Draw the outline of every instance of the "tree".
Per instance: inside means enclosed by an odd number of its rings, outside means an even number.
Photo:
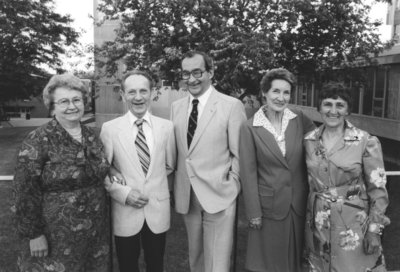
[[[63,47],[77,43],[77,39],[79,35],[69,24],[72,20],[69,16],[63,16],[54,12],[53,0],[0,0],[0,102],[18,98],[26,98],[41,91],[47,81],[49,76],[43,67],[49,67],[59,72],[61,65],[59,55],[65,52]]]
[[[68,72],[72,73],[80,78],[94,78],[94,70],[93,72],[94,64],[94,44],[84,44],[80,43],[80,44],[69,47],[66,50],[65,55],[62,56],[63,66]]]
[[[100,60],[100,65],[110,77],[115,73],[118,61],[123,61],[128,69],[140,67],[156,69],[162,78],[176,81],[179,77],[180,59],[183,53],[191,48],[210,52],[217,67],[215,77],[219,90],[231,94],[244,89],[246,93],[257,93],[259,80],[266,70],[275,67],[285,67],[296,73],[301,71],[313,74],[328,67],[336,67],[351,66],[361,59],[370,61],[371,54],[375,55],[386,47],[379,39],[377,28],[382,22],[372,22],[368,16],[370,6],[362,0],[240,0],[123,0],[104,0],[99,6],[100,12],[104,13],[107,19],[119,19],[121,23],[115,41],[105,43],[95,51]]]

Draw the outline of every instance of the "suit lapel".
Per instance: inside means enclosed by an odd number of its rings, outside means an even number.
[[[148,171],[146,176],[149,176],[152,172],[154,167],[155,159],[156,154],[160,154],[159,153],[158,151],[163,140],[164,134],[164,126],[160,123],[158,123],[158,120],[151,115],[150,114],[150,118],[152,125],[153,141],[154,139],[153,147],[150,156],[150,163]]]
[[[214,115],[216,111],[216,104],[218,103],[217,94],[216,92],[213,88],[209,98],[208,99],[201,116],[197,123],[197,127],[194,134],[191,145],[189,149],[189,153],[192,151],[197,144],[201,136],[204,132],[207,126]]]
[[[176,105],[180,108],[178,108],[179,112],[176,117],[178,119],[176,123],[179,125],[178,129],[179,136],[180,134],[181,141],[177,141],[184,145],[183,147],[186,151],[187,149],[187,130],[188,118],[188,114],[189,100],[190,102],[189,95],[180,105]]]
[[[299,135],[297,134],[302,133],[302,132],[298,126],[298,121],[297,123],[298,117],[298,116],[293,119],[289,120],[289,123],[287,128],[285,132],[286,150],[286,158],[291,158],[292,154],[293,153],[295,149],[296,139],[298,139]]]
[[[124,119],[119,128],[120,129],[120,133],[118,135],[119,140],[121,145],[122,146],[124,151],[126,152],[130,162],[136,170],[144,175],[137,153],[135,145],[135,139],[133,135],[131,130],[132,124],[129,123],[129,118],[126,114],[124,118]]]
[[[266,146],[271,152],[285,167],[289,168],[286,159],[284,158],[282,153],[273,135],[263,127],[255,127],[256,132],[259,136]]]

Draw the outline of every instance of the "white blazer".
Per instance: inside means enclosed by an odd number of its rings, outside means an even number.
[[[111,183],[107,177],[105,181],[105,186],[112,199],[112,218],[114,235],[121,236],[131,236],[136,234],[141,230],[145,220],[153,233],[161,233],[167,231],[170,226],[170,199],[167,176],[172,173],[175,166],[175,140],[172,122],[167,120],[150,115],[154,140],[154,146],[151,152],[151,161],[147,175],[145,176],[138,157],[135,145],[135,136],[132,132],[132,124],[129,123],[129,117],[126,113],[125,115],[104,123],[101,130],[100,137],[103,142],[108,161],[121,173],[127,184],[122,185],[115,182]],[[128,195],[131,189],[137,190],[149,197],[149,201],[147,205],[139,209],[133,207],[125,204]]]
[[[171,109],[171,120],[173,121],[177,146],[177,167],[174,182],[175,209],[178,213],[185,214],[189,212],[190,202],[190,188],[192,187],[202,207],[209,213],[217,213],[229,207],[236,198],[240,190],[239,175],[239,135],[240,125],[247,119],[242,102],[235,98],[220,93],[213,88],[198,123],[190,148],[187,147],[187,133],[189,96],[174,102]]]

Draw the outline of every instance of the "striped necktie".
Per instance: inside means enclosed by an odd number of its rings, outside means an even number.
[[[197,126],[198,110],[197,108],[199,101],[198,99],[193,99],[192,102],[192,110],[189,119],[187,135],[187,140],[188,148],[189,148],[191,143]]]
[[[150,163],[150,154],[149,149],[146,143],[146,140],[145,135],[143,129],[143,124],[144,120],[143,119],[139,119],[135,121],[136,126],[138,127],[138,131],[137,136],[135,142],[135,144],[137,152],[143,171],[145,175],[147,174]]]

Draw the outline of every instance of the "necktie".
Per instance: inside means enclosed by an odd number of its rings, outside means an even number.
[[[138,128],[138,133],[135,142],[135,144],[137,152],[143,171],[145,175],[147,174],[150,163],[150,154],[149,149],[146,143],[146,140],[145,135],[143,131],[143,119],[139,119],[135,121],[135,123]]]
[[[191,143],[197,126],[197,122],[198,112],[197,108],[199,101],[198,99],[193,99],[192,102],[192,110],[189,119],[187,135],[187,139],[188,147],[189,148]]]

